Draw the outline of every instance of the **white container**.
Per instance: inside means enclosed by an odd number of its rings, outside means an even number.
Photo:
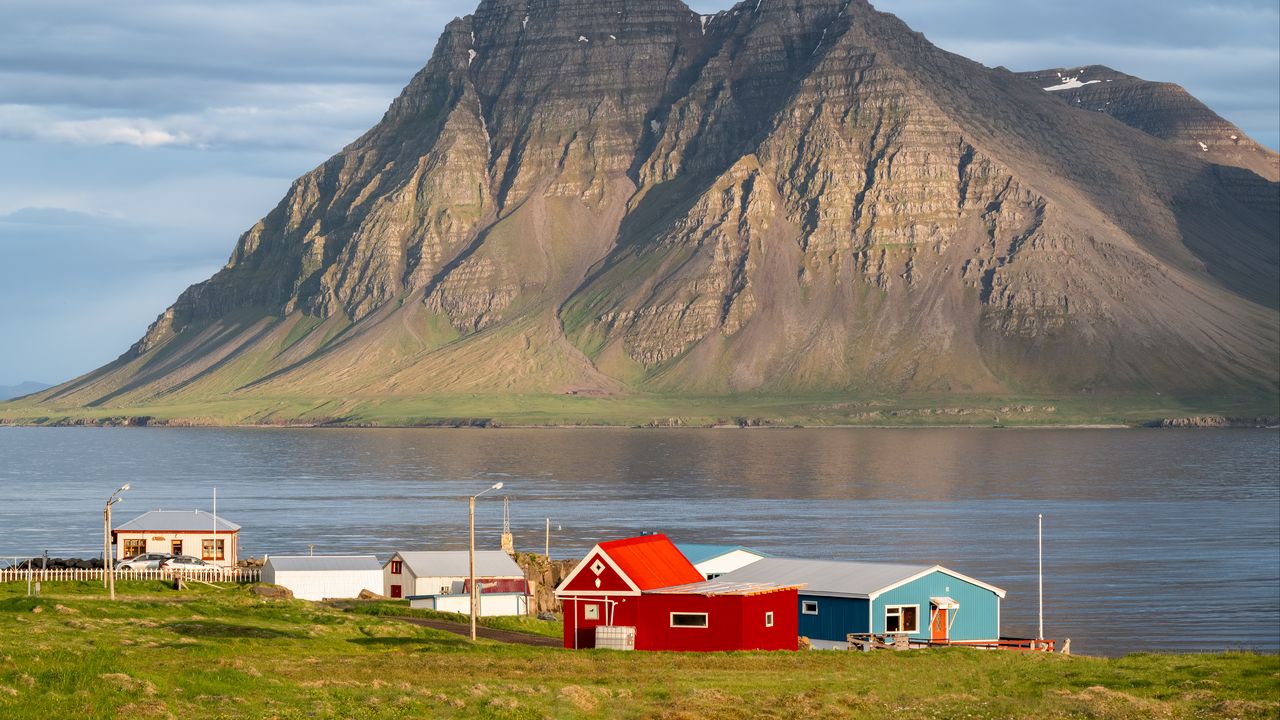
[[[599,649],[624,650],[634,650],[635,642],[636,628],[632,626],[596,626],[595,631],[595,647]]]

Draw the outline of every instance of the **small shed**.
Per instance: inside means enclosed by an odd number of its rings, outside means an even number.
[[[843,645],[849,633],[870,633],[878,635],[905,635],[912,639],[940,642],[961,641],[992,641],[1000,639],[1001,602],[1007,591],[938,565],[913,565],[778,558],[767,558],[720,577],[720,581],[794,583],[806,585],[798,594],[799,609],[798,631],[804,637]]]
[[[656,534],[601,543],[595,546],[559,586],[555,595],[564,605],[564,647],[576,649],[597,647],[597,636],[605,637],[624,629],[628,634],[628,645],[638,650],[716,651],[797,649],[797,586],[767,582],[737,583],[706,579],[664,535]]]
[[[725,574],[746,566],[770,555],[753,549],[735,545],[686,543],[677,543],[677,547],[681,552],[707,580],[713,580]]]
[[[406,551],[395,553],[383,567],[383,586],[387,597],[409,599],[411,607],[453,612],[470,613],[470,564],[468,551]],[[484,616],[519,615],[527,614],[529,588],[522,569],[504,551],[476,551],[475,556],[475,573],[480,592],[480,614]]]
[[[115,543],[115,556],[118,562],[144,553],[164,553],[197,557],[214,566],[234,567],[237,561],[239,525],[202,510],[153,510],[145,513],[116,527],[112,532]]]
[[[289,589],[298,599],[313,600],[355,598],[363,591],[378,592],[382,589],[382,566],[374,555],[354,555],[350,556],[272,556],[267,559],[262,569],[261,578],[263,582],[280,585]]]

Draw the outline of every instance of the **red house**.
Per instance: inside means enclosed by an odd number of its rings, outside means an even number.
[[[729,583],[706,580],[663,534],[605,542],[594,547],[555,591],[564,606],[564,648],[596,648],[596,627],[635,627],[634,648],[640,650],[720,651],[743,650],[796,650],[797,644],[799,586],[764,583]]]

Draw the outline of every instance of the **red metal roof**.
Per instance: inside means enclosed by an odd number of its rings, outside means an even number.
[[[685,557],[665,535],[656,534],[605,542],[598,545],[618,567],[641,591],[703,581],[704,577]]]

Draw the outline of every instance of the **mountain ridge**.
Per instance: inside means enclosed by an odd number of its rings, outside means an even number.
[[[151,406],[228,397],[390,398],[464,394],[790,394],[1067,395],[1084,392],[1277,395],[1277,186],[1252,171],[1208,162],[1168,139],[1100,112],[1069,108],[1071,97],[1043,91],[1040,75],[990,69],[937,48],[897,19],[859,0],[744,3],[707,17],[675,1],[483,0],[474,14],[448,23],[431,58],[373,129],[298,181],[275,209],[241,237],[224,270],[187,290],[120,360],[35,398],[46,408]]]

